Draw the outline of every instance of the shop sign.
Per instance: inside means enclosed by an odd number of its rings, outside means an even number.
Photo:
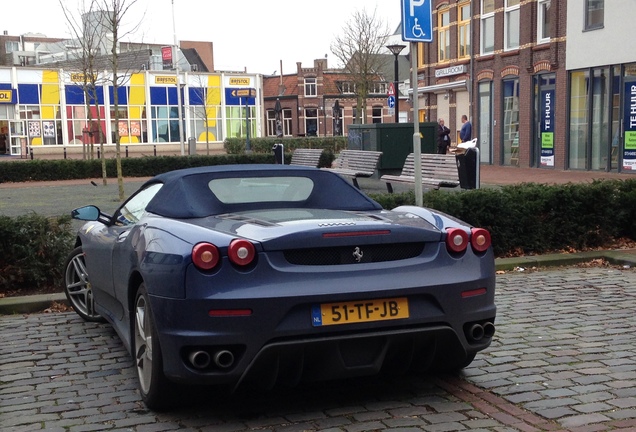
[[[541,124],[540,129],[541,151],[541,165],[553,167],[555,162],[554,149],[554,121],[555,115],[554,111],[555,101],[555,90],[545,90],[541,92]]]
[[[437,78],[457,75],[461,74],[466,73],[466,65],[457,65],[455,66],[451,66],[446,68],[440,69],[435,70],[435,77]]]
[[[232,86],[244,86],[249,87],[251,83],[251,78],[249,77],[230,77],[229,80],[229,85]]]
[[[14,91],[10,89],[6,90],[0,90],[0,104],[8,104],[13,103],[14,98],[13,97],[13,93]]]
[[[155,76],[155,84],[161,84],[165,85],[167,84],[172,85],[176,85],[177,83],[177,77],[175,76]]]

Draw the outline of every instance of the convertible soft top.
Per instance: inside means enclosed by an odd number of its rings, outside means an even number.
[[[299,208],[332,209],[355,211],[365,211],[380,210],[381,206],[356,188],[346,180],[335,173],[311,167],[257,164],[253,165],[225,165],[191,168],[173,171],[158,175],[145,183],[144,188],[151,184],[160,183],[164,185],[147,205],[146,210],[161,216],[180,219],[189,218],[198,218],[234,212],[274,208]],[[212,180],[225,178],[244,179],[264,177],[304,177],[310,179],[314,185],[308,197],[301,201],[268,201],[233,203],[222,202],[211,190],[209,185]]]

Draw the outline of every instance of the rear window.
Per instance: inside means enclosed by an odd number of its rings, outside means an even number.
[[[209,188],[219,201],[225,204],[235,204],[265,202],[296,202],[305,201],[311,194],[314,187],[314,183],[310,178],[304,177],[271,177],[236,178],[221,178],[211,180],[208,184]]]

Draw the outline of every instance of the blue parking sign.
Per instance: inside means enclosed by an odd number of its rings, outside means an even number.
[[[432,22],[432,0],[402,0],[401,6],[402,8],[402,40],[413,42],[431,42],[433,37]]]

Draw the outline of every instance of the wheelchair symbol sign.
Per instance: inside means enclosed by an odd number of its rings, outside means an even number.
[[[401,6],[402,8],[402,40],[414,42],[432,42],[432,0],[402,0]]]

